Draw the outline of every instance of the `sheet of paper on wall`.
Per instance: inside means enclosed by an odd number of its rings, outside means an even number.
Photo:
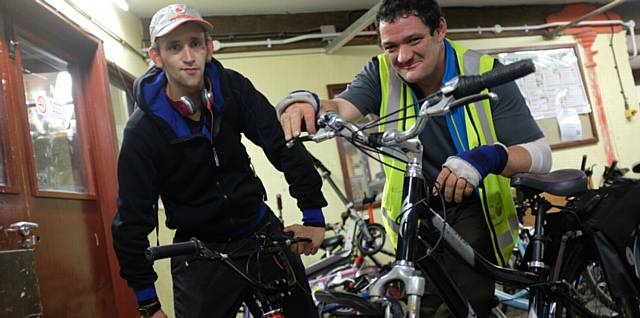
[[[572,48],[561,48],[557,49],[549,49],[511,52],[498,54],[499,60],[506,65],[524,59],[532,59],[536,67],[537,72],[515,81],[522,93],[534,119],[553,118],[557,114],[555,99],[564,92],[562,103],[562,107],[574,109],[578,114],[589,113],[591,109],[585,91],[576,54]]]
[[[580,119],[576,110],[572,108],[559,107],[556,114],[559,127],[560,131],[560,138],[563,142],[580,140],[583,139],[582,127]]]

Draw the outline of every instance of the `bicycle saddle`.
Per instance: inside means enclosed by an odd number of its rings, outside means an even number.
[[[545,174],[519,173],[511,177],[511,186],[518,188],[524,191],[533,192],[536,194],[544,192],[554,195],[561,196],[570,196],[587,190],[587,177],[583,171],[575,169],[561,169]]]
[[[327,250],[331,250],[338,246],[343,244],[344,239],[344,235],[337,235],[339,236],[335,236],[324,239],[320,247],[323,249]]]

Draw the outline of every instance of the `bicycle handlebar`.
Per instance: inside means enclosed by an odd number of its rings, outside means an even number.
[[[478,93],[483,90],[504,84],[525,76],[535,71],[535,64],[529,59],[498,67],[482,75],[462,76],[458,77],[458,82],[452,93],[455,98],[459,98]]]
[[[200,241],[192,237],[189,241],[176,243],[172,244],[152,247],[147,248],[145,252],[145,256],[147,260],[151,261],[183,255],[195,255],[199,250],[202,246]]]
[[[302,142],[307,141],[321,142],[338,136],[352,139],[375,148],[396,146],[417,136],[422,131],[429,117],[446,115],[454,108],[488,98],[496,101],[497,95],[493,93],[477,94],[482,90],[504,84],[529,74],[535,71],[535,66],[531,60],[527,59],[503,66],[481,75],[459,76],[446,83],[436,92],[428,96],[421,105],[415,124],[405,131],[390,130],[383,133],[376,133],[368,134],[355,124],[340,118],[337,113],[328,112],[323,114],[318,120],[319,129],[316,134],[302,137],[289,141],[286,146],[292,146],[295,140]]]
[[[197,256],[198,255],[205,255],[202,251],[206,249],[206,247],[203,242],[195,238],[191,238],[189,241],[146,248],[145,254],[146,260],[153,261],[176,256],[189,255]],[[261,245],[265,248],[274,247],[288,247],[296,243],[311,242],[311,239],[303,237],[295,237],[295,238],[287,236],[285,239],[275,239],[267,240]],[[214,255],[219,254],[212,251]]]

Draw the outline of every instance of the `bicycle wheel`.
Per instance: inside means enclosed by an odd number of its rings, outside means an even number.
[[[342,316],[351,317],[369,317],[373,318],[378,317],[384,317],[384,309],[379,304],[371,302],[364,298],[357,295],[345,292],[333,291],[316,291],[315,296],[317,301],[325,305],[325,310],[323,310],[323,318],[326,314],[330,317]]]
[[[583,239],[584,240],[577,240],[568,245],[565,254],[565,261],[560,272],[560,278],[569,283],[570,287],[570,296],[579,302],[582,308],[598,317],[610,317],[621,316],[621,307],[609,292],[605,278],[604,270],[598,257],[594,246]],[[557,317],[581,317],[577,309],[567,305],[558,304],[558,313]]]

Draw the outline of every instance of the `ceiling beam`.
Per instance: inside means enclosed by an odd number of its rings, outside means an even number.
[[[338,50],[350,41],[354,37],[366,27],[374,21],[376,14],[378,10],[381,5],[382,1],[380,1],[365,13],[346,29],[337,37],[329,42],[325,49],[326,54],[331,54]]]

